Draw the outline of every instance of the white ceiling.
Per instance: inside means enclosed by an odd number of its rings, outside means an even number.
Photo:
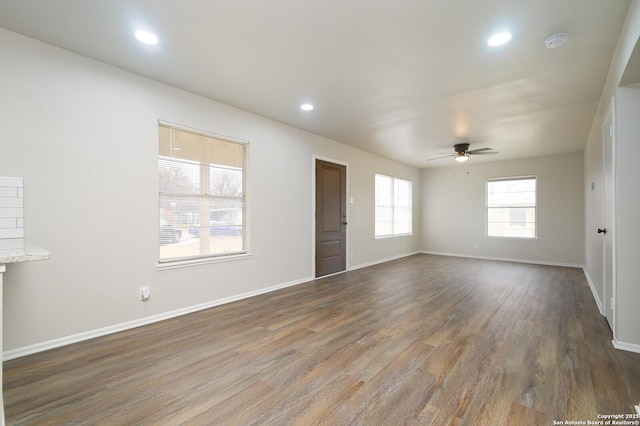
[[[490,147],[501,152],[498,156],[474,157],[473,162],[502,160],[583,150],[630,0],[127,0],[0,0],[0,27],[49,43],[239,108],[350,145],[421,168],[452,164],[452,159],[425,161],[451,149],[456,140],[468,138],[472,149]],[[132,37],[135,29],[151,29],[161,39],[157,47],[144,46]],[[506,29],[514,34],[510,44],[490,49],[485,42],[492,33]],[[556,49],[545,49],[544,38],[558,32],[570,33],[568,44]],[[303,112],[298,106],[306,101],[315,105],[315,111]]]

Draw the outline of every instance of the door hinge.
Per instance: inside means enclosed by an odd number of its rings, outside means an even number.
[[[614,308],[614,299],[612,296],[610,300],[610,304],[612,311]]]
[[[609,137],[611,137],[612,139],[613,135],[613,127],[611,124],[609,127]]]

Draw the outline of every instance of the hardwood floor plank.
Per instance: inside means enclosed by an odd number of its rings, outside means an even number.
[[[514,403],[511,407],[505,424],[510,425],[549,425],[553,424],[553,420],[558,420],[549,417],[543,413],[532,409],[531,408]]]
[[[424,409],[439,382],[439,377],[419,370],[432,346],[421,340],[417,340],[412,344],[406,347],[392,359],[373,377],[369,380],[365,381],[363,386],[346,400],[338,413],[340,419],[350,419],[351,424],[392,424],[399,419],[411,420]]]
[[[597,413],[630,413],[640,400],[640,355],[613,349],[607,322],[599,313],[581,269],[424,255],[417,255],[265,294],[150,325],[9,361],[4,364],[5,413],[8,425],[102,425],[312,425],[549,425],[554,420],[596,420]]]
[[[258,402],[266,399],[273,393],[273,389],[261,381],[259,381],[246,388],[241,389],[240,391],[216,404],[209,403],[209,407],[205,410],[185,420],[185,424],[208,424],[212,418],[227,419],[232,419],[240,412],[244,412],[253,417],[258,416],[254,409]],[[161,420],[166,421],[166,418]]]
[[[535,353],[529,363],[522,366],[528,366],[529,371],[525,373],[526,380],[521,393],[518,398],[514,399],[514,402],[520,405],[537,411],[544,412],[554,405],[555,395],[555,391],[557,348],[557,343],[555,339],[551,338],[538,338],[538,342]]]

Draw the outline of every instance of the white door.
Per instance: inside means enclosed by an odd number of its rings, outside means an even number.
[[[614,136],[613,115],[612,111],[613,105],[613,100],[603,127],[603,225],[598,231],[602,237],[603,241],[604,262],[603,267],[604,277],[603,281],[604,285],[604,300],[603,300],[605,315],[610,326],[613,331],[613,305],[614,301],[613,286],[613,259],[614,209],[615,196],[614,191],[614,173],[613,162]]]

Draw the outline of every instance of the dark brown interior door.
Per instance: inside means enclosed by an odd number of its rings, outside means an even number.
[[[346,270],[346,166],[320,160],[316,160],[316,278]]]

